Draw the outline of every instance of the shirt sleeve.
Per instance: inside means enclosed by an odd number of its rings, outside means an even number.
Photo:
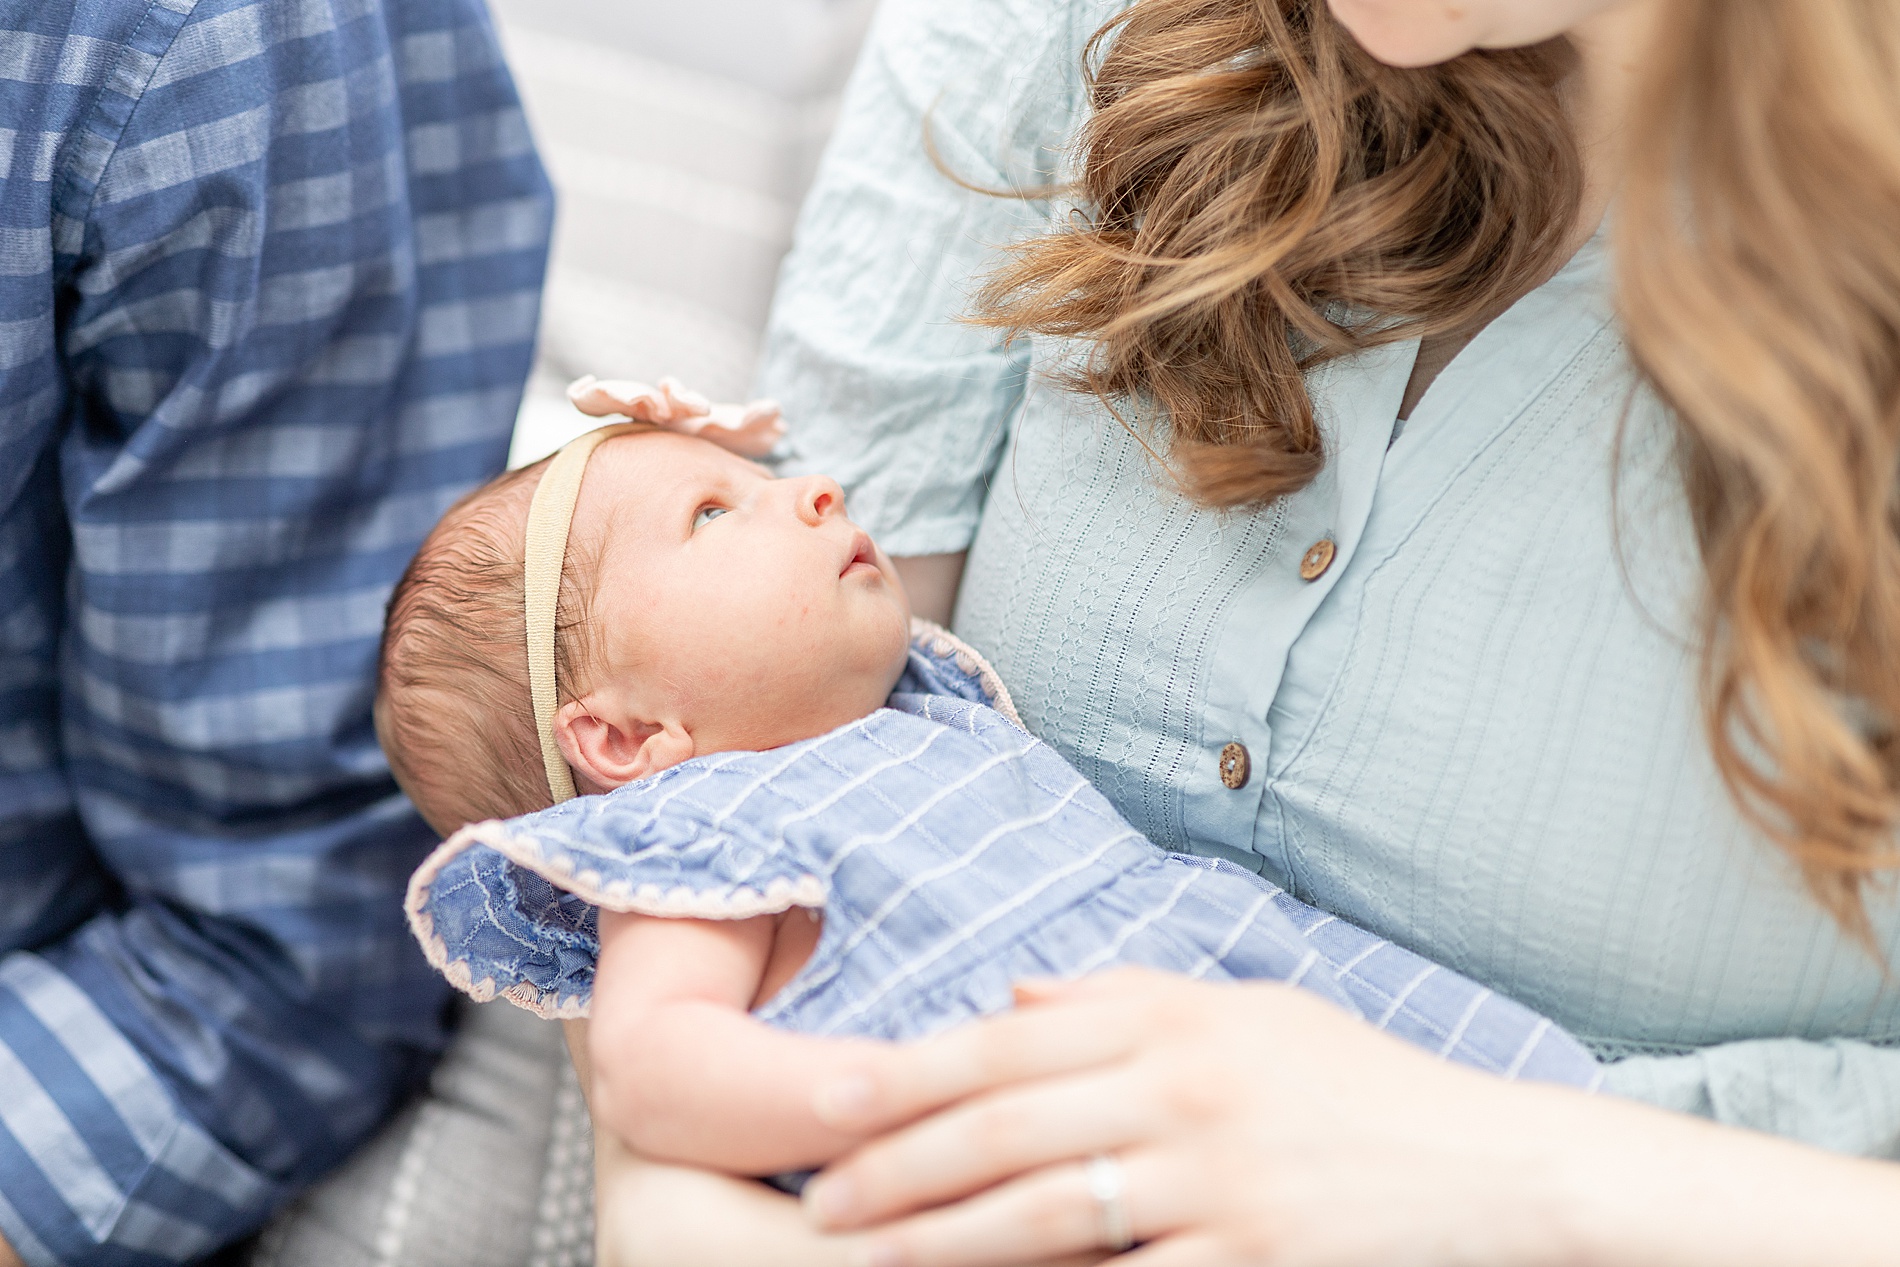
[[[256,1227],[283,1198],[342,1158],[383,1119],[440,1048],[443,987],[405,933],[400,893],[433,838],[392,785],[369,722],[376,652],[389,588],[443,507],[501,466],[531,348],[551,200],[487,19],[477,0],[318,3],[308,0],[166,0],[1,4],[9,67],[48,119],[79,100],[70,129],[41,135],[31,173],[13,155],[0,300],[22,336],[0,353],[0,780],[0,1234],[33,1266],[189,1262]],[[129,11],[143,16],[116,46],[87,25]],[[43,226],[19,221],[39,198],[49,209]]]
[[[1604,1086],[1612,1093],[1729,1125],[1767,1132],[1846,1154],[1900,1160],[1900,1049],[1852,1039],[1812,1040],[1777,1038],[1720,1044],[1682,1055],[1630,1057],[1609,1066]]]
[[[790,468],[832,474],[848,491],[852,513],[896,556],[951,552],[968,547],[981,512],[984,491],[1024,388],[1029,351],[961,321],[986,273],[1002,260],[998,249],[1048,225],[1049,199],[1008,195],[1046,191],[1061,175],[1063,149],[1081,112],[1081,53],[1089,35],[1121,5],[1093,0],[888,0],[880,9],[843,99],[842,113],[798,222],[768,325],[759,389],[784,404],[794,452]]]

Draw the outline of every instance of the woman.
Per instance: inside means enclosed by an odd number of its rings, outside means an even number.
[[[1038,1261],[1145,1240],[1136,1262],[1847,1262],[1900,1257],[1900,1169],[1864,1158],[1900,1156],[1900,997],[1884,987],[1900,933],[1891,887],[1900,767],[1900,541],[1894,526],[1900,407],[1900,10],[1877,0],[1145,0],[887,5],[783,279],[765,378],[796,421],[806,461],[844,475],[854,509],[910,567],[921,609],[961,588],[955,624],[995,659],[1031,727],[1064,751],[1160,844],[1223,856],[1552,1015],[1615,1062],[1598,1100],[1466,1078],[1281,992],[1126,975],[1035,994],[1035,1006],[916,1049],[886,1084],[838,1087],[825,1111],[891,1133],[813,1184],[807,1206],[867,1263],[965,1265]],[[1045,205],[953,188],[917,144],[927,122],[939,165],[975,186],[1065,186]],[[745,1195],[650,1171],[644,1189],[735,1203]],[[788,1212],[764,1205],[721,1226],[760,1230]]]

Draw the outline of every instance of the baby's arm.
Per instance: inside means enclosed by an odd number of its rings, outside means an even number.
[[[781,916],[726,921],[648,918],[602,911],[600,918],[601,953],[594,985],[589,1043],[594,1074],[594,1116],[644,1157],[746,1174],[768,1174],[823,1165],[861,1139],[821,1125],[811,1108],[815,1087],[874,1060],[881,1045],[869,1040],[813,1038],[772,1028],[747,1015],[764,981]],[[803,919],[795,910],[782,918]]]

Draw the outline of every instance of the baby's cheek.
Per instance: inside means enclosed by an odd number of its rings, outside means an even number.
[[[743,698],[772,673],[778,640],[773,631],[743,610],[713,598],[677,604],[667,613],[663,647],[656,644],[653,665],[707,704],[724,697]]]

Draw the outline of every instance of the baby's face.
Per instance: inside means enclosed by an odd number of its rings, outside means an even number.
[[[909,605],[890,561],[868,536],[845,516],[842,490],[825,476],[782,479],[705,441],[667,432],[616,437],[592,455],[576,510],[571,540],[599,544],[598,583],[591,615],[600,630],[607,691],[619,690],[629,710],[658,723],[674,716],[691,732],[697,753],[768,748],[817,735],[866,715],[884,703],[905,661],[909,637]]]

